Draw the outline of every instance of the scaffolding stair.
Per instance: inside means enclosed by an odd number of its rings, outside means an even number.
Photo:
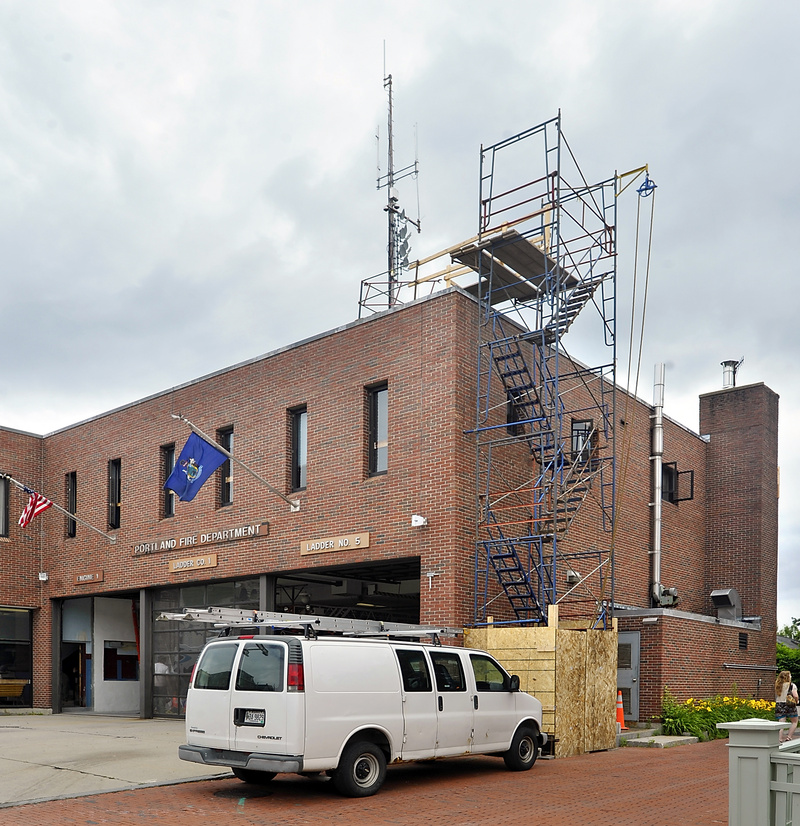
[[[609,274],[604,274],[581,281],[571,289],[565,292],[563,299],[559,302],[557,311],[543,330],[543,340],[545,345],[551,345],[558,341],[568,330],[579,313],[592,298],[596,290],[603,282]]]
[[[545,618],[545,610],[542,604],[538,589],[531,580],[530,572],[524,567],[515,544],[515,540],[504,537],[501,529],[495,526],[492,530],[487,527],[491,538],[484,542],[487,556],[496,575],[499,583],[508,600],[517,619],[521,622],[543,622]]]

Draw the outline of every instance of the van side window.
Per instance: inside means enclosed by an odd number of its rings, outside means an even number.
[[[460,658],[456,653],[432,652],[430,654],[436,680],[437,691],[442,692],[466,691],[466,684]]]
[[[423,652],[419,650],[396,649],[396,654],[399,662],[405,690],[411,692],[431,691],[431,682],[428,668]]]
[[[470,659],[475,679],[477,691],[500,691],[509,690],[506,675],[495,661],[488,657],[477,654],[470,654]]]
[[[194,687],[200,689],[227,690],[229,686],[232,667],[237,649],[237,643],[209,646],[205,651],[198,665],[194,681]]]
[[[245,643],[236,680],[236,689],[248,691],[283,691],[284,685],[284,646],[259,642]]]

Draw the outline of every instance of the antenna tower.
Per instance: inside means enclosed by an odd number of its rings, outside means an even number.
[[[419,218],[415,221],[407,216],[405,210],[400,207],[398,194],[395,186],[396,182],[410,176],[418,176],[418,159],[412,164],[397,170],[394,165],[393,130],[393,101],[392,76],[389,74],[384,77],[384,86],[388,95],[388,116],[387,129],[388,133],[387,172],[382,176],[378,168],[377,189],[387,188],[387,202],[384,208],[388,218],[387,263],[387,271],[362,282],[361,298],[359,304],[359,316],[363,308],[374,312],[393,307],[398,303],[398,292],[403,285],[402,274],[409,267],[410,235],[410,225],[421,231]]]

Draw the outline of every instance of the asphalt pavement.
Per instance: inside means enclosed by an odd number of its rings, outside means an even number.
[[[203,778],[232,776],[229,770],[179,760],[177,750],[184,741],[184,720],[126,718],[83,713],[0,715],[0,808],[30,802],[61,799],[96,793],[170,784]]]

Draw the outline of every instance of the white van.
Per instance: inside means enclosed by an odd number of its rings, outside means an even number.
[[[519,677],[509,675],[489,654],[478,650],[383,639],[248,634],[211,640],[202,651],[190,682],[186,706],[186,744],[178,748],[182,760],[230,767],[237,777],[250,784],[267,782],[280,772],[311,773],[328,772],[340,794],[357,797],[372,795],[382,786],[388,763],[471,754],[494,754],[503,758],[507,767],[515,772],[530,769],[548,736],[542,730],[542,705],[535,697],[519,691]]]

